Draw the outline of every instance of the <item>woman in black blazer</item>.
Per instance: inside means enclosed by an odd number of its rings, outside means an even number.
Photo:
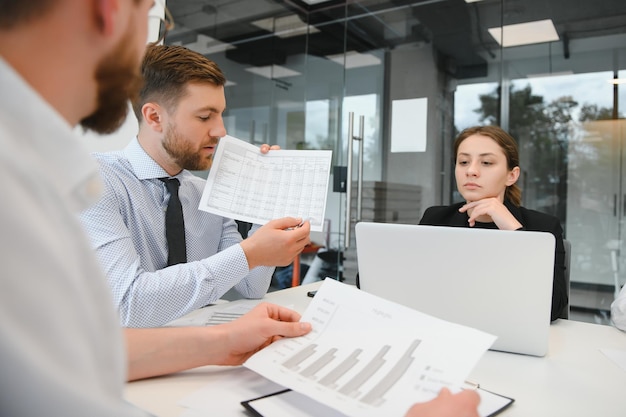
[[[565,254],[563,242],[563,232],[559,221],[556,217],[536,211],[527,209],[521,206],[521,191],[516,183],[520,175],[519,154],[516,142],[508,133],[496,126],[481,126],[465,129],[454,141],[455,174],[458,191],[467,202],[446,206],[428,207],[419,223],[423,225],[469,227],[509,230],[521,230],[549,232],[556,237],[555,261],[553,281],[551,320],[557,320],[568,302],[565,279]]]

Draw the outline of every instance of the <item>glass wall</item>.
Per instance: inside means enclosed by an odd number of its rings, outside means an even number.
[[[558,216],[572,245],[572,308],[584,320],[606,322],[608,307],[616,290],[626,281],[626,256],[622,250],[626,195],[624,156],[626,85],[610,83],[626,77],[626,2],[615,0],[597,2],[561,0],[413,0],[344,1],[200,0],[167,0],[178,26],[165,42],[184,45],[201,52],[217,62],[228,77],[226,124],[229,134],[257,144],[270,143],[289,149],[332,149],[336,176],[350,164],[355,188],[361,180],[361,196],[352,193],[348,203],[346,189],[330,187],[327,206],[328,230],[318,241],[341,254],[336,260],[341,277],[352,283],[357,270],[350,225],[359,220],[417,223],[426,207],[458,201],[450,148],[457,131],[475,124],[498,124],[517,138],[521,151],[523,206]],[[416,106],[408,120],[393,119],[397,109],[414,101]],[[354,116],[353,136],[359,136],[359,117],[363,116],[364,130],[359,141],[348,137],[350,114]],[[363,158],[363,178],[358,175],[358,159]],[[354,154],[347,155],[351,140]]]

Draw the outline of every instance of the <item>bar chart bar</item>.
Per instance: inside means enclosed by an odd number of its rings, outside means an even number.
[[[339,391],[340,393],[353,398],[359,397],[360,393],[358,390],[365,382],[383,366],[386,361],[384,358],[385,354],[389,351],[390,347],[389,345],[384,345],[372,360],[355,376],[342,387]]]
[[[363,349],[357,349],[342,362],[338,366],[325,376],[319,381],[320,384],[328,387],[333,389],[337,388],[336,381],[347,372],[355,366],[359,362],[357,358],[363,351]]]
[[[414,360],[413,353],[417,348],[421,342],[421,340],[414,340],[406,351],[391,370],[388,373],[376,386],[361,399],[362,402],[370,405],[377,406],[381,405],[384,401],[383,395],[395,384],[396,384],[409,367]]]
[[[335,348],[330,349],[324,354],[317,359],[310,365],[301,372],[301,375],[307,378],[315,379],[315,374],[329,363],[336,357],[335,354],[338,350]]]
[[[317,344],[311,344],[306,347],[302,350],[284,362],[282,365],[289,369],[297,372],[300,369],[298,365],[302,362],[310,357],[316,353]]]

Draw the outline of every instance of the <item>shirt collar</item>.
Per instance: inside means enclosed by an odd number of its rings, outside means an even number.
[[[2,110],[1,125],[14,134],[0,138],[0,143],[5,142],[4,151],[18,153],[23,152],[33,158],[37,170],[45,173],[45,178],[70,205],[73,210],[81,211],[99,199],[102,187],[97,164],[90,156],[71,125],[1,57],[0,58],[0,106]],[[19,99],[19,105],[14,101]]]
[[[151,179],[156,179],[170,176],[143,148],[135,136],[129,143],[124,150],[124,154],[131,165],[134,172],[138,179],[142,180]],[[193,175],[190,171],[183,169],[182,171],[173,177],[180,179],[182,184],[182,179]]]
[[[131,165],[136,176],[140,180],[161,178],[164,177],[169,177],[169,175],[151,156],[147,154],[138,141],[137,137],[134,137],[129,143],[124,150],[125,156]]]

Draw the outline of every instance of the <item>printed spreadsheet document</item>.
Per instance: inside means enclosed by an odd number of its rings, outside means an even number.
[[[323,228],[332,154],[331,150],[273,150],[263,155],[258,147],[231,136],[224,136],[220,140],[199,206],[200,210],[227,217],[256,224],[264,224],[271,220],[288,216],[310,221],[312,231],[322,232]]]

